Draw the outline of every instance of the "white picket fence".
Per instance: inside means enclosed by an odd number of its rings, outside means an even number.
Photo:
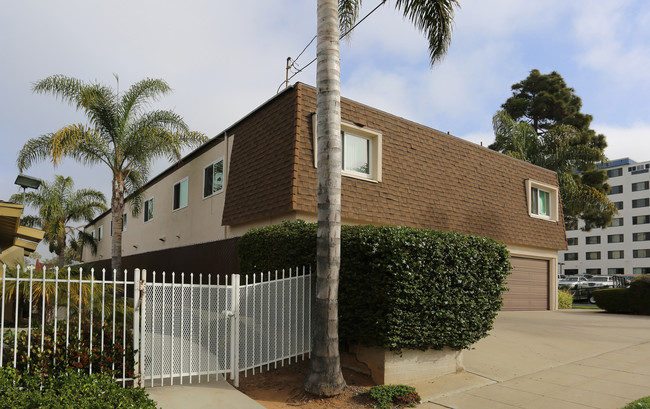
[[[0,317],[0,333],[4,339],[0,351],[0,366],[11,365],[19,369],[26,364],[19,354],[26,341],[27,363],[32,355],[53,348],[48,365],[57,365],[57,349],[76,350],[77,340],[83,341],[88,353],[103,355],[106,350],[120,343],[125,348],[130,345],[135,352],[133,368],[129,368],[127,355],[121,354],[121,362],[112,362],[111,369],[118,382],[150,387],[205,380],[227,375],[238,385],[240,376],[291,363],[308,355],[311,348],[311,271],[305,268],[262,273],[241,277],[237,275],[221,276],[147,272],[135,268],[130,281],[126,270],[121,280],[116,280],[116,271],[107,280],[105,269],[98,278],[92,268],[85,278],[83,271],[57,270],[35,272],[33,266],[22,272],[19,268],[11,273],[3,266],[1,285],[2,309]],[[27,323],[21,326],[20,305],[27,303]],[[83,364],[79,358],[79,366],[90,373],[106,370]],[[6,313],[13,321],[13,325],[6,327]],[[70,327],[74,323],[85,323],[85,330],[79,325]],[[40,311],[33,313],[40,302]]]

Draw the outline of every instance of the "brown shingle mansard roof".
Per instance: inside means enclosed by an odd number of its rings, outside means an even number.
[[[359,124],[382,133],[383,149],[382,183],[376,183],[345,177],[342,181],[342,219],[364,223],[414,226],[486,236],[511,244],[554,249],[566,249],[563,217],[560,208],[559,223],[529,217],[527,212],[525,179],[558,186],[557,176],[554,172],[517,160],[466,141],[347,99],[341,98],[342,120]],[[313,165],[312,116],[316,109],[316,88],[298,83],[268,102],[228,131],[235,135],[223,222],[232,225],[253,221],[294,211],[316,214],[317,172]]]

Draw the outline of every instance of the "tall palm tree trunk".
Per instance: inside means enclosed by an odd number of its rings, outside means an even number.
[[[317,19],[317,90],[318,192],[317,274],[315,295],[312,310],[313,333],[312,338],[312,352],[309,370],[305,382],[305,390],[311,393],[328,396],[340,394],[345,388],[345,382],[342,375],[340,364],[338,330],[338,287],[340,258],[341,202],[341,162],[342,156],[340,126],[340,70],[338,0],[318,0]]]
[[[122,238],[123,222],[124,198],[125,192],[124,185],[115,177],[113,181],[111,204],[112,230],[112,243],[111,266],[111,276],[115,273],[115,279],[119,280],[123,279],[122,272]]]

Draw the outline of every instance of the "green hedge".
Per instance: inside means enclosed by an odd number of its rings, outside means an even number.
[[[631,314],[650,315],[650,275],[641,275],[633,279],[629,288],[614,288],[597,290],[592,293],[599,307],[613,313],[624,313]]]
[[[0,368],[0,409],[14,409],[49,408],[62,409],[66,408],[84,409],[145,408],[156,409],[156,403],[150,399],[143,388],[124,388],[108,375],[104,374],[97,374],[89,375],[72,371],[66,372],[55,378],[41,376],[36,374],[20,375],[14,370],[10,368]]]
[[[505,287],[505,279],[511,268],[509,254],[504,245],[491,239],[446,232],[402,227],[366,226],[342,226],[339,301],[339,332],[342,343],[382,347],[390,350],[440,348],[447,346],[457,349],[466,348],[487,335],[502,304],[501,297]],[[298,221],[257,229],[243,236],[239,242],[239,253],[242,270],[259,271],[315,263],[316,225]]]

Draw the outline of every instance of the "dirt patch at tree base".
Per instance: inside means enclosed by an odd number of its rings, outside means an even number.
[[[360,373],[346,368],[341,369],[347,385],[345,391],[340,395],[333,397],[325,398],[310,394],[304,391],[303,384],[308,367],[308,360],[300,361],[289,365],[279,366],[275,369],[271,365],[271,370],[265,370],[261,373],[256,371],[255,376],[248,370],[248,376],[240,375],[240,385],[238,389],[268,409],[294,408],[298,407],[306,409],[327,409],[338,408],[361,409],[371,408],[375,405],[366,392],[375,384],[369,376]]]

